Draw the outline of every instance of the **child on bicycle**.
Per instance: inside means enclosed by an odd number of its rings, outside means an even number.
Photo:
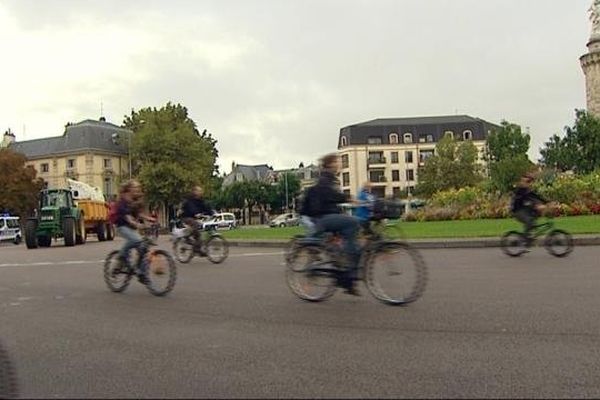
[[[202,249],[201,227],[202,227],[197,218],[203,215],[208,216],[214,215],[214,212],[204,199],[204,192],[201,186],[198,185],[193,188],[191,193],[185,201],[182,207],[182,218],[184,223],[192,229],[192,236],[195,242],[195,247],[202,256],[206,255]]]
[[[530,188],[535,178],[532,173],[526,173],[520,180],[513,194],[511,210],[515,219],[524,224],[525,232],[524,230],[525,235],[529,240],[531,237],[531,233],[535,226],[535,222],[542,213],[545,208],[545,206],[548,202]]]
[[[128,261],[127,257],[131,249],[135,248],[142,243],[142,238],[137,230],[145,226],[141,221],[145,220],[151,222],[155,220],[142,214],[143,202],[143,194],[141,184],[135,180],[130,180],[121,185],[117,207],[117,221],[116,219],[117,232],[126,240],[118,255],[122,265],[126,265]],[[138,279],[143,283],[147,283],[148,279],[145,271],[139,271]]]

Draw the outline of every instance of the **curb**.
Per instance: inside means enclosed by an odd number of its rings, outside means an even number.
[[[495,238],[470,239],[468,240],[452,239],[428,240],[407,240],[411,245],[418,249],[457,249],[480,248],[500,248],[500,240]],[[266,248],[285,248],[289,241],[275,240],[228,240],[229,246],[243,247]],[[600,246],[600,236],[582,236],[578,237],[573,237],[574,246]],[[543,246],[543,241],[538,241],[537,246]]]

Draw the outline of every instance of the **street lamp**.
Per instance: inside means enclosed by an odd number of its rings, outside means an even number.
[[[129,173],[129,179],[132,179],[132,168],[131,147],[131,133],[129,133],[128,136],[128,153]],[[117,145],[119,144],[120,134],[118,133],[113,133],[111,136],[114,144]]]

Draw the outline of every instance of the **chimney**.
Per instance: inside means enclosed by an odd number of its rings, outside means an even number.
[[[234,170],[236,165],[235,161],[232,161],[231,167],[232,169],[232,173]]]
[[[4,133],[2,142],[0,147],[4,148],[9,146],[10,144],[15,142],[15,134],[9,129]]]
[[[106,122],[106,118],[103,116],[102,115],[99,119],[100,122]]]

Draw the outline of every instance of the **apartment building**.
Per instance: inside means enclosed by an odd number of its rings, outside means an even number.
[[[481,119],[463,115],[455,116],[442,116],[407,118],[391,118],[377,119],[344,127],[340,131],[338,143],[338,151],[341,157],[342,167],[340,182],[345,193],[355,196],[365,182],[370,182],[374,193],[380,197],[398,197],[402,191],[412,191],[418,182],[418,170],[428,158],[434,155],[437,142],[445,136],[450,136],[460,141],[469,140],[478,148],[478,162],[484,166],[484,150],[487,136],[499,126]]]

